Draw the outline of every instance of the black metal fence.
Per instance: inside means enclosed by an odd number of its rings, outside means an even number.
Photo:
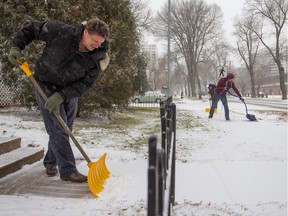
[[[157,140],[156,136],[151,136],[149,139],[149,155],[148,178],[148,216],[162,216],[170,215],[171,211],[171,206],[175,205],[175,167],[176,145],[176,105],[172,101],[172,96],[166,100],[160,103],[161,131],[161,145],[158,149],[157,144]]]

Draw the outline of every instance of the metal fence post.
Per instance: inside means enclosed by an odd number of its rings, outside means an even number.
[[[149,138],[149,156],[148,175],[148,216],[158,216],[158,181],[157,158],[157,137],[153,136]]]
[[[171,161],[172,159],[171,176],[171,186],[170,203],[173,205],[175,205],[175,184],[176,160],[176,106],[173,102],[171,105],[172,117],[172,128],[171,128],[174,134],[172,142],[172,156]]]
[[[164,162],[165,164],[164,157],[164,153],[163,149],[158,149],[157,152],[157,156],[158,180],[158,215],[163,215],[163,211],[164,197],[164,193],[165,189],[164,184],[166,176],[165,176],[164,172],[166,172],[165,168],[164,167]]]
[[[161,147],[164,151],[165,163],[165,167],[168,167],[168,154],[167,137],[167,120],[166,116],[162,116],[161,119]]]
[[[148,180],[148,216],[160,216],[164,215],[166,216],[171,214],[171,209],[172,205],[175,205],[175,182],[176,138],[176,105],[172,101],[172,97],[169,97],[166,101],[160,103],[161,131],[161,148],[157,150],[157,138],[154,136],[149,138],[149,157]]]

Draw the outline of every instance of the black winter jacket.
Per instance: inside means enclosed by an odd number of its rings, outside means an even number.
[[[56,21],[50,21],[44,22],[34,21],[23,27],[15,36],[12,41],[12,46],[17,47],[22,50],[30,43],[34,40],[46,41],[46,45],[41,56],[37,61],[34,75],[36,79],[46,86],[51,87],[57,91],[66,99],[81,96],[91,87],[97,78],[100,70],[99,61],[105,57],[109,46],[108,41],[105,41],[99,48],[92,51],[82,52],[79,51],[79,43],[81,39],[84,28],[84,25],[78,28]]]

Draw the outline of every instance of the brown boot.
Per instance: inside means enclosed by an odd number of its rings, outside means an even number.
[[[58,171],[57,167],[55,166],[50,165],[46,167],[46,173],[48,177],[51,177],[56,175]]]
[[[66,176],[61,176],[60,178],[64,181],[69,181],[78,183],[87,182],[87,176],[80,174],[82,173],[76,172],[71,173],[70,175]]]

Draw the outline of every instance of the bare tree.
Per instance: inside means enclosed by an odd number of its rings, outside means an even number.
[[[215,73],[213,73],[214,69],[212,63],[211,65],[211,62],[204,61],[206,62],[199,62],[197,66],[198,66],[198,70],[200,78],[204,87],[208,87],[208,83],[209,84],[212,77],[215,77]],[[203,92],[207,93],[208,88],[205,88]]]
[[[210,43],[217,38],[217,35],[221,35],[219,26],[221,26],[222,13],[219,6],[215,5],[209,5],[202,0],[183,0],[181,1],[174,1],[171,6],[171,34],[172,40],[176,45],[184,57],[186,66],[188,71],[188,81],[191,87],[192,96],[196,98],[196,86],[198,86],[199,98],[201,100],[201,86],[197,67],[197,63],[201,61],[203,49]],[[167,37],[168,15],[167,7],[163,7],[157,18],[156,33],[159,36]]]
[[[250,81],[249,83],[250,78],[246,75],[247,71],[248,70],[244,67],[238,67],[240,68],[235,68],[235,72],[237,75],[236,77],[237,87],[241,92],[243,95],[248,96],[250,95],[248,94],[249,95],[245,94],[247,95],[244,94],[248,91],[246,89],[250,88]]]
[[[255,71],[256,72],[255,75],[255,82],[257,89],[258,94],[257,95],[259,98],[259,94],[258,96],[260,89],[260,87],[264,84],[267,77],[267,75],[269,72],[269,63],[268,63],[264,61],[260,61],[260,62],[256,64]],[[268,94],[268,92],[265,93]]]
[[[236,28],[236,30],[234,33],[238,39],[237,44],[237,50],[245,64],[245,65],[250,77],[251,91],[251,97],[254,98],[256,97],[255,87],[255,83],[254,66],[260,42],[259,39],[254,32],[257,28],[259,25],[259,20],[255,18],[253,14],[249,16],[244,16],[244,18],[240,19],[241,18],[236,18],[234,24]]]
[[[265,21],[272,25],[274,29],[273,35],[275,40],[273,48],[269,44],[270,40],[271,42],[271,37],[266,37],[263,33],[263,28],[259,31],[256,29],[252,29],[255,33],[262,43],[268,50],[277,66],[279,73],[280,88],[282,93],[282,100],[287,100],[287,91],[285,85],[285,75],[284,68],[281,63],[283,57],[283,53],[281,51],[282,46],[284,41],[281,42],[282,31],[284,26],[287,22],[288,4],[287,0],[247,0],[248,10],[250,12],[261,18],[265,25]]]
[[[205,49],[203,53],[203,57],[204,61],[212,66],[213,70],[211,72],[210,70],[209,76],[206,77],[210,79],[207,81],[217,83],[217,79],[218,75],[217,67],[221,66],[222,67],[228,66],[228,59],[231,49],[231,48],[226,42],[222,42],[220,41],[218,42],[212,43],[209,47]],[[231,70],[231,68],[228,69]]]
[[[174,91],[178,92],[179,93],[183,92],[186,96],[189,95],[189,83],[187,83],[187,72],[185,64],[183,61],[183,56],[180,52],[176,50],[176,51],[172,53],[172,63],[175,65],[174,68],[172,76],[172,83],[174,87]]]
[[[147,32],[151,31],[151,30],[154,20],[153,14],[151,8],[148,7],[150,1],[148,0],[131,0],[131,10],[134,15],[138,31],[138,32],[142,32],[144,30],[149,31]]]
[[[166,68],[167,60],[165,56],[161,57],[157,60],[159,61],[157,67],[154,66],[150,68],[149,80],[150,88],[153,90],[162,89],[166,84],[167,83],[165,73],[166,75]]]
[[[257,88],[257,92],[259,93],[260,89],[260,87],[264,84],[268,77],[270,72],[270,64],[269,60],[270,54],[269,56],[268,50],[264,49],[266,50],[259,50],[256,60],[254,68],[255,76],[255,87]],[[267,92],[266,92],[267,94],[269,93]],[[260,95],[256,95],[258,96]]]
[[[153,25],[154,19],[154,17],[151,9],[149,6],[150,1],[148,0],[132,0],[126,2],[131,2],[130,6],[132,14],[134,15],[135,22],[136,24],[136,28],[138,35],[142,38],[147,35],[143,34],[151,32],[151,29]],[[151,57],[151,53],[147,52],[144,51],[145,54],[147,58],[146,59],[147,63],[148,63],[146,68],[147,76],[147,80],[149,84],[149,89],[154,90],[158,89],[160,84],[159,77],[159,69],[157,64],[156,66],[156,62],[151,59],[156,59]]]

